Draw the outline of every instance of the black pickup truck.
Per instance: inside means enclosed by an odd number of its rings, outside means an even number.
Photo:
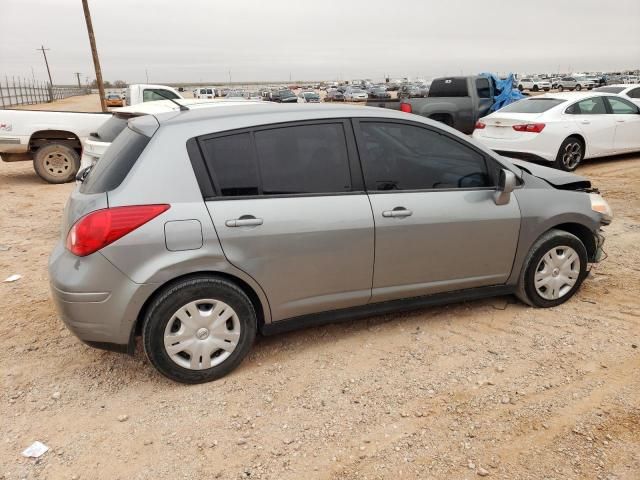
[[[471,134],[478,119],[488,114],[494,102],[495,87],[489,78],[482,76],[464,76],[462,77],[446,77],[434,79],[431,84],[427,98],[393,99],[384,101],[380,100],[369,100],[366,105],[394,109],[427,117],[444,123],[466,134]]]

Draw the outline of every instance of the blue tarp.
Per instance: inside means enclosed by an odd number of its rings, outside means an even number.
[[[490,110],[492,112],[497,110],[509,104],[522,99],[526,97],[517,89],[513,87],[514,83],[514,77],[512,73],[508,74],[506,79],[502,79],[496,75],[491,73],[481,73],[480,75],[488,78],[494,84],[496,94],[494,97],[494,102]]]

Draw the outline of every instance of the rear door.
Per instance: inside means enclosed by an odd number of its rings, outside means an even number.
[[[607,114],[607,108],[603,97],[597,96],[580,101],[568,107],[565,111],[566,118],[572,120],[582,133],[587,143],[586,150],[587,156],[598,156],[610,154],[614,152],[614,140],[616,124],[612,116]]]
[[[366,186],[371,202],[375,223],[375,261],[372,302],[396,299],[468,288],[504,284],[511,271],[520,227],[520,212],[515,195],[507,205],[496,206],[493,197],[498,170],[497,164],[462,140],[417,123],[374,119],[356,122],[356,132]]]
[[[640,150],[640,116],[639,107],[635,105],[631,102],[618,97],[608,96],[606,100],[610,108],[610,116],[614,119],[615,125],[614,148],[616,152],[627,152]]]
[[[200,139],[200,145],[215,186],[216,196],[206,202],[225,254],[229,261],[255,279],[267,295],[274,321],[301,315],[366,304],[370,297],[373,266],[374,244],[373,218],[368,198],[364,191],[350,123],[340,120],[288,124],[210,136]]]

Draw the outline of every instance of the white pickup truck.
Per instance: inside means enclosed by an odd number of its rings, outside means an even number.
[[[0,156],[4,162],[23,161],[33,161],[35,171],[42,179],[50,183],[65,183],[73,180],[79,169],[85,143],[91,133],[95,132],[113,115],[109,113],[92,113],[49,111],[0,109]],[[128,86],[127,101],[132,104],[166,99],[163,95],[173,98],[182,98],[173,88],[160,85],[138,85]]]

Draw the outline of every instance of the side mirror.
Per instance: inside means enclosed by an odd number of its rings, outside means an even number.
[[[512,172],[505,169],[501,169],[499,177],[498,187],[494,195],[494,201],[496,205],[504,205],[509,203],[511,193],[515,188],[517,184],[517,180],[516,175]]]

